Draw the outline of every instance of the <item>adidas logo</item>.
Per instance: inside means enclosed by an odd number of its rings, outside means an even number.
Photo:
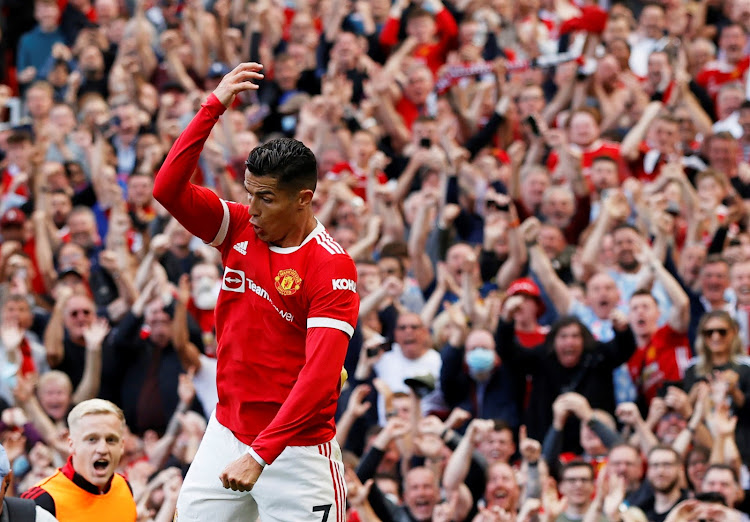
[[[243,241],[236,243],[233,247],[234,249],[243,255],[246,255],[247,251],[247,249],[248,241]]]

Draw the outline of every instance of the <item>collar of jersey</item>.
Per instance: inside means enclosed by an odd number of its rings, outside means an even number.
[[[325,227],[316,219],[317,225],[309,235],[305,238],[301,244],[297,246],[287,247],[280,247],[269,245],[269,250],[275,253],[282,254],[290,254],[295,252],[311,240],[316,236],[325,230]]]
[[[62,473],[76,485],[82,489],[92,494],[97,495],[106,494],[110,489],[114,475],[110,479],[103,490],[100,490],[99,487],[89,482],[73,468],[72,460],[72,456],[70,456],[63,467],[60,468]]]

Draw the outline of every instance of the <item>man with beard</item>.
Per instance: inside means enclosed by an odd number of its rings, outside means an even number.
[[[603,203],[602,210],[592,232],[584,244],[581,259],[586,274],[593,274],[598,270],[599,248],[606,234],[611,232],[616,265],[607,272],[613,279],[620,293],[620,304],[625,305],[633,294],[642,285],[642,264],[640,260],[644,246],[644,239],[635,227],[625,222],[630,212],[630,207],[628,201],[623,193],[619,192],[607,198]],[[662,312],[670,308],[670,300],[661,284],[659,280],[651,290]]]
[[[563,513],[556,518],[555,522],[569,522],[578,521],[582,519],[586,513],[592,500],[595,488],[594,471],[592,465],[586,462],[578,461],[574,461],[565,465],[562,470],[560,475],[559,488],[560,493],[567,499],[567,507]],[[600,515],[597,520],[604,520],[603,515]]]
[[[220,281],[218,268],[213,264],[201,262],[193,266],[190,275],[191,297],[187,307],[190,314],[200,327],[202,337],[207,353],[214,356],[216,347],[215,338],[215,316],[214,312],[220,289]]]
[[[681,476],[683,472],[682,463],[677,452],[669,446],[658,445],[651,450],[648,455],[648,464],[647,479],[654,491],[654,496],[638,506],[645,512],[649,522],[663,522],[673,507],[687,498],[687,493],[680,488]]]

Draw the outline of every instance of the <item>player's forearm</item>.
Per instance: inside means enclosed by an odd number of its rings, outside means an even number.
[[[349,340],[347,335],[342,331],[330,328],[310,328],[307,334],[308,355],[307,361],[289,395],[270,424],[260,433],[251,446],[267,464],[272,463],[290,442],[295,435],[309,426],[309,421],[327,407],[332,399],[338,395],[341,368],[343,364]]]
[[[218,118],[226,110],[219,100],[212,93],[198,113],[178,138],[172,147],[154,182],[154,197],[192,233],[204,240],[211,241],[219,228],[224,214],[217,196],[209,190],[190,183],[190,179],[197,165],[202,148]]]

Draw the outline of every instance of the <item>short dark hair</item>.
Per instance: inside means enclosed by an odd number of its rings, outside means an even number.
[[[617,168],[619,169],[619,166],[617,160],[615,160],[612,156],[605,154],[600,154],[602,155],[595,156],[592,161],[592,166],[594,163],[601,162],[605,162],[609,163],[613,165]]]
[[[421,7],[415,7],[410,10],[406,17],[407,22],[413,19],[427,17],[434,20],[434,16],[432,13]]]
[[[612,232],[611,232],[613,236],[615,232],[625,229],[631,230],[636,233],[640,235],[640,230],[639,232],[638,228],[631,224],[626,222],[622,223],[620,223],[613,227]]]
[[[588,469],[593,480],[595,475],[595,471],[591,463],[581,460],[573,460],[562,465],[559,476],[562,481],[566,472],[570,469],[580,468],[584,468]]]
[[[388,243],[383,246],[381,250],[381,257],[391,256],[405,258],[409,256],[408,251],[408,247],[405,242],[396,240]]]
[[[704,262],[703,267],[710,264],[716,264],[720,263],[726,265],[728,268],[730,264],[727,259],[720,254],[715,253],[713,254],[709,254],[706,258]]]
[[[493,432],[500,432],[508,430],[512,433],[513,429],[507,421],[501,418],[492,419],[493,425]]]
[[[314,191],[317,183],[317,162],[314,153],[300,141],[290,138],[278,138],[269,141],[255,148],[249,155],[245,165],[251,175],[262,177],[268,176],[276,179],[280,189],[286,192],[295,193],[299,191],[308,189]]]
[[[30,134],[26,131],[19,130],[13,132],[7,139],[6,141],[8,145],[14,145],[24,143],[32,143],[32,139]]]
[[[648,460],[652,454],[657,451],[666,451],[671,453],[675,456],[675,460],[677,464],[682,464],[683,462],[681,457],[679,453],[671,446],[664,444],[658,444],[650,449],[647,455]]]
[[[704,477],[710,471],[715,469],[722,470],[730,472],[735,483],[738,485],[740,484],[740,480],[736,469],[728,464],[718,463],[713,464],[709,465],[705,472]]]
[[[631,300],[637,296],[646,296],[650,298],[655,302],[657,302],[655,297],[653,295],[650,290],[643,288],[636,290],[631,296],[630,300]]]

